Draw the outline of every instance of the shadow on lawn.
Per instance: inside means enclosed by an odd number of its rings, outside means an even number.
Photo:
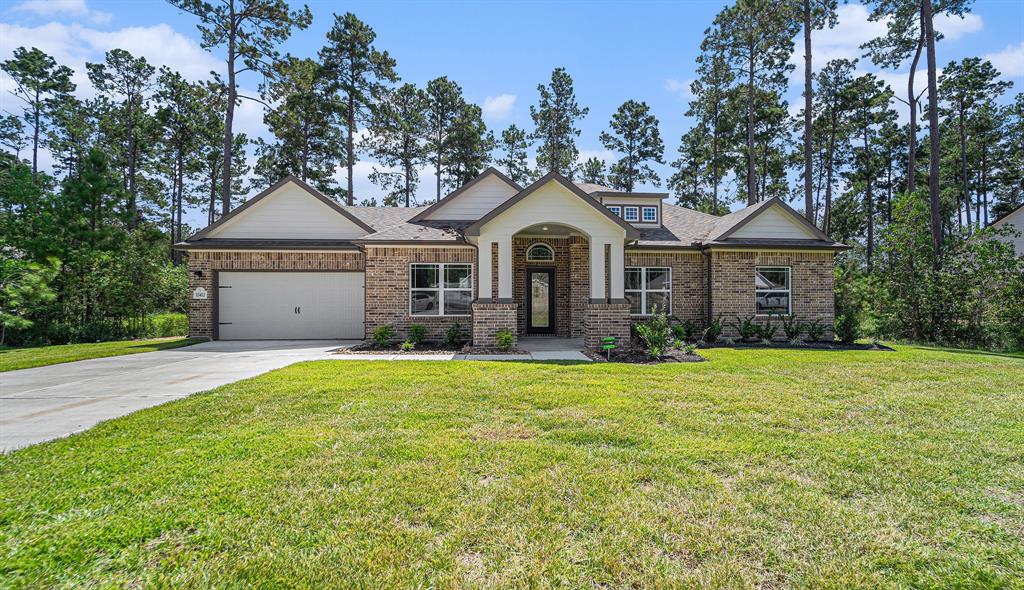
[[[1024,352],[1006,352],[990,351],[975,349],[962,349],[938,346],[914,345],[923,350],[978,356],[993,356],[1020,360],[1024,360]]]

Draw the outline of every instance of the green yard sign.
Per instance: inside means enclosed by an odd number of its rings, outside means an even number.
[[[610,361],[610,351],[616,348],[616,337],[606,337],[602,339],[602,348],[606,353],[608,360]]]

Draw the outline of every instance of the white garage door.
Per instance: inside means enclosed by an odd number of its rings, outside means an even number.
[[[219,339],[226,340],[269,339],[362,339],[364,335],[364,272],[220,272],[218,276],[218,311]]]

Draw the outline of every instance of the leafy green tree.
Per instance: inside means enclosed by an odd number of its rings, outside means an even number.
[[[443,181],[446,175],[452,149],[453,136],[455,135],[459,116],[465,103],[460,86],[446,77],[441,77],[430,81],[426,86],[427,106],[427,149],[434,166],[436,185],[436,199],[440,201]]]
[[[817,168],[818,185],[824,187],[824,197],[823,212],[820,226],[825,233],[831,235],[832,198],[836,180],[839,176],[836,171],[844,162],[843,155],[847,152],[846,147],[852,133],[850,117],[853,102],[852,89],[856,62],[843,59],[830,61],[817,75],[818,96],[813,117],[813,122],[816,128],[815,135],[821,139],[819,152],[821,163]]]
[[[89,79],[104,100],[104,114],[101,118],[100,128],[117,157],[117,164],[123,171],[127,201],[126,208],[131,229],[140,223],[139,198],[140,177],[146,163],[145,159],[152,155],[155,148],[158,129],[154,119],[148,111],[151,95],[156,83],[154,79],[155,68],[142,57],[137,58],[128,52],[120,49],[115,49],[106,53],[105,63],[87,63]]]
[[[231,176],[235,168],[233,129],[234,109],[240,99],[259,100],[238,93],[237,75],[249,71],[270,77],[274,75],[274,64],[278,59],[276,46],[288,39],[294,29],[305,30],[312,21],[312,16],[305,4],[301,10],[292,11],[285,0],[168,0],[172,5],[199,18],[203,47],[208,50],[222,46],[226,51],[227,80],[225,86],[226,96],[223,125],[220,191],[221,189],[221,215],[226,215],[231,209],[232,190],[235,185]]]
[[[262,88],[262,94],[275,107],[265,111],[264,121],[275,139],[271,144],[258,139],[259,158],[256,167],[256,174],[261,180],[261,186],[269,186],[289,174],[293,174],[326,194],[333,195],[339,193],[334,176],[336,164],[342,157],[342,139],[336,119],[340,109],[331,88],[331,82],[322,65],[313,60],[288,56],[274,64],[275,76],[267,81]]]
[[[998,80],[1000,73],[988,62],[976,57],[969,57],[957,62],[951,62],[944,70],[938,80],[940,98],[943,104],[941,112],[949,125],[955,127],[958,139],[957,146],[959,157],[961,192],[957,199],[957,203],[962,203],[969,234],[973,226],[971,214],[972,205],[969,184],[972,175],[968,167],[968,130],[982,105],[991,104],[1010,87],[1013,83]],[[957,210],[958,218],[960,214],[958,205]]]
[[[501,154],[495,163],[504,169],[509,178],[521,185],[525,185],[535,176],[529,167],[528,152],[531,143],[526,132],[513,124],[502,132],[500,139],[496,144]],[[603,162],[602,164],[602,177],[603,175]]]
[[[604,147],[622,154],[622,158],[611,166],[609,180],[613,187],[632,193],[636,185],[649,181],[657,186],[660,182],[660,178],[647,162],[663,163],[664,145],[660,137],[657,118],[650,113],[649,106],[645,103],[628,100],[619,107],[609,123],[612,133],[601,132],[600,139]]]
[[[589,157],[583,164],[580,169],[581,182],[603,185],[607,184],[607,172],[605,163],[600,159],[596,157]]]
[[[201,145],[200,112],[209,106],[204,102],[205,96],[200,85],[188,82],[177,72],[165,67],[160,70],[155,98],[158,104],[156,118],[162,133],[160,149],[162,168],[171,185],[170,201],[167,216],[169,238],[171,246],[182,240],[182,218],[185,206],[199,204],[189,188],[189,180],[201,170],[202,162],[199,156]],[[171,250],[171,257],[177,263],[181,262],[180,252]]]
[[[757,189],[757,152],[756,129],[759,117],[757,106],[759,92],[780,92],[786,84],[788,73],[794,68],[788,62],[793,50],[793,39],[797,33],[798,19],[794,18],[792,6],[768,0],[738,0],[735,4],[726,8],[717,15],[711,28],[707,30],[701,48],[704,53],[721,53],[726,62],[736,75],[744,80],[740,95],[745,102],[747,167],[746,174],[746,194],[748,206],[759,201]]]
[[[686,115],[696,119],[696,125],[708,131],[699,133],[709,141],[709,149],[705,151],[692,144],[693,138],[685,136],[681,146],[678,170],[682,173],[684,165],[695,173],[697,164],[706,169],[706,173],[692,176],[694,181],[699,181],[699,177],[706,176],[711,198],[710,211],[718,211],[722,200],[719,195],[720,187],[731,165],[731,157],[736,147],[735,126],[735,109],[730,108],[735,76],[725,59],[723,47],[713,47],[698,56],[697,77],[690,88],[694,98],[690,103]]]
[[[46,119],[53,103],[76,89],[71,80],[72,71],[68,66],[58,65],[53,58],[35,47],[27,51],[23,46],[14,50],[13,58],[0,63],[0,68],[11,77],[16,85],[13,95],[26,104],[24,118],[32,131],[32,170],[35,177],[38,173],[38,150],[42,137],[46,130]]]
[[[388,94],[386,98],[375,111],[371,128],[372,132],[369,141],[371,155],[384,167],[375,167],[369,179],[388,192],[384,204],[395,205],[402,203],[407,207],[415,205],[415,196],[419,181],[419,169],[426,161],[428,154],[425,140],[427,125],[427,95],[411,83],[406,83]]]
[[[13,115],[4,115],[0,117],[0,145],[12,151],[16,159],[20,157],[20,151],[26,147],[27,143],[24,136],[24,126],[21,119]]]
[[[347,168],[347,204],[353,205],[353,167],[356,160],[354,137],[358,124],[371,122],[373,108],[384,96],[388,83],[396,82],[398,77],[394,70],[396,62],[386,51],[380,52],[373,46],[376,36],[375,31],[349,12],[341,16],[335,15],[334,25],[327,35],[328,44],[320,51],[320,58],[335,90],[339,93],[344,106],[343,117],[346,136],[345,147],[345,160]]]
[[[65,177],[73,175],[81,165],[91,146],[97,142],[98,124],[97,115],[102,114],[104,102],[100,100],[91,100],[83,101],[73,96],[69,95],[55,102],[51,113],[52,125],[47,134],[46,145],[55,161],[54,168],[56,173]]]
[[[540,97],[537,105],[531,105],[530,112],[535,128],[531,138],[540,142],[537,155],[537,164],[540,172],[556,171],[570,178],[574,175],[579,152],[574,140],[581,132],[576,123],[589,113],[589,108],[580,108],[576,100],[572,78],[564,68],[556,68],[552,73],[549,85],[541,84],[537,86]]]
[[[813,75],[812,30],[826,27],[831,28],[837,24],[837,0],[799,0],[798,10],[802,23],[804,47],[804,111],[803,132],[804,186],[805,217],[813,223],[813,127],[812,123],[813,101]]]
[[[22,330],[30,327],[35,323],[30,318],[32,313],[43,304],[56,298],[49,285],[58,271],[56,259],[45,265],[17,258],[9,249],[0,247],[0,292],[0,346],[4,346],[7,329],[17,329]]]
[[[678,151],[678,158],[670,164],[676,170],[668,180],[668,187],[676,196],[679,205],[698,210],[715,209],[717,201],[717,186],[713,179],[714,173],[713,152],[714,148],[710,130],[703,121],[689,129],[682,137]]]
[[[495,144],[493,134],[488,131],[482,117],[482,109],[477,105],[464,102],[455,121],[449,148],[449,161],[444,181],[446,187],[454,189],[464,185],[480,174],[486,166]]]
[[[993,179],[994,204],[992,210],[992,219],[998,219],[1024,203],[1024,93],[1018,93],[1012,103],[1001,109],[999,120],[1003,122],[999,134],[1002,139],[1001,143],[995,148],[996,159],[1001,163]]]

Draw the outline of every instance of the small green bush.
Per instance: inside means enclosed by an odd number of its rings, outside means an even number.
[[[858,315],[848,310],[847,312],[840,315],[835,319],[834,327],[836,336],[841,343],[846,344],[853,344],[860,336],[860,321]]]
[[[807,333],[808,340],[812,342],[820,341],[823,337],[826,328],[821,324],[820,320],[816,320],[806,324],[805,329]]]
[[[702,339],[707,344],[715,344],[723,331],[723,326],[722,317],[720,314],[717,318],[713,319],[709,325],[704,331]]]
[[[783,332],[788,342],[794,342],[799,341],[801,334],[804,330],[804,326],[801,322],[797,321],[796,317],[791,315],[792,316],[783,316],[782,319]]]
[[[514,341],[514,335],[510,329],[502,329],[496,332],[496,339],[498,347],[501,351],[507,352],[512,349]]]
[[[638,337],[643,343],[645,349],[651,358],[655,359],[664,355],[669,348],[671,342],[672,332],[667,315],[655,309],[649,320],[645,322],[640,322],[634,325],[634,330]]]
[[[403,351],[408,352],[414,350],[416,345],[412,340],[406,340],[401,343],[400,348]]]
[[[394,338],[396,333],[394,327],[390,325],[381,325],[374,329],[372,333],[372,338],[378,348],[387,348]]]
[[[737,317],[735,322],[732,324],[740,336],[741,340],[749,340],[759,336],[760,328],[755,321],[755,316],[750,316],[746,318]]]
[[[693,340],[697,332],[696,325],[690,320],[686,320],[672,326],[673,333],[677,339],[688,342]]]
[[[770,315],[766,318],[765,322],[757,327],[757,336],[766,344],[772,341],[777,331],[777,326],[773,325],[771,320],[772,316]]]
[[[409,329],[409,336],[408,341],[409,341],[416,345],[422,344],[426,335],[426,327],[419,324],[412,324]]]
[[[447,330],[444,337],[444,345],[450,348],[457,348],[462,344],[461,324],[456,320]]]

